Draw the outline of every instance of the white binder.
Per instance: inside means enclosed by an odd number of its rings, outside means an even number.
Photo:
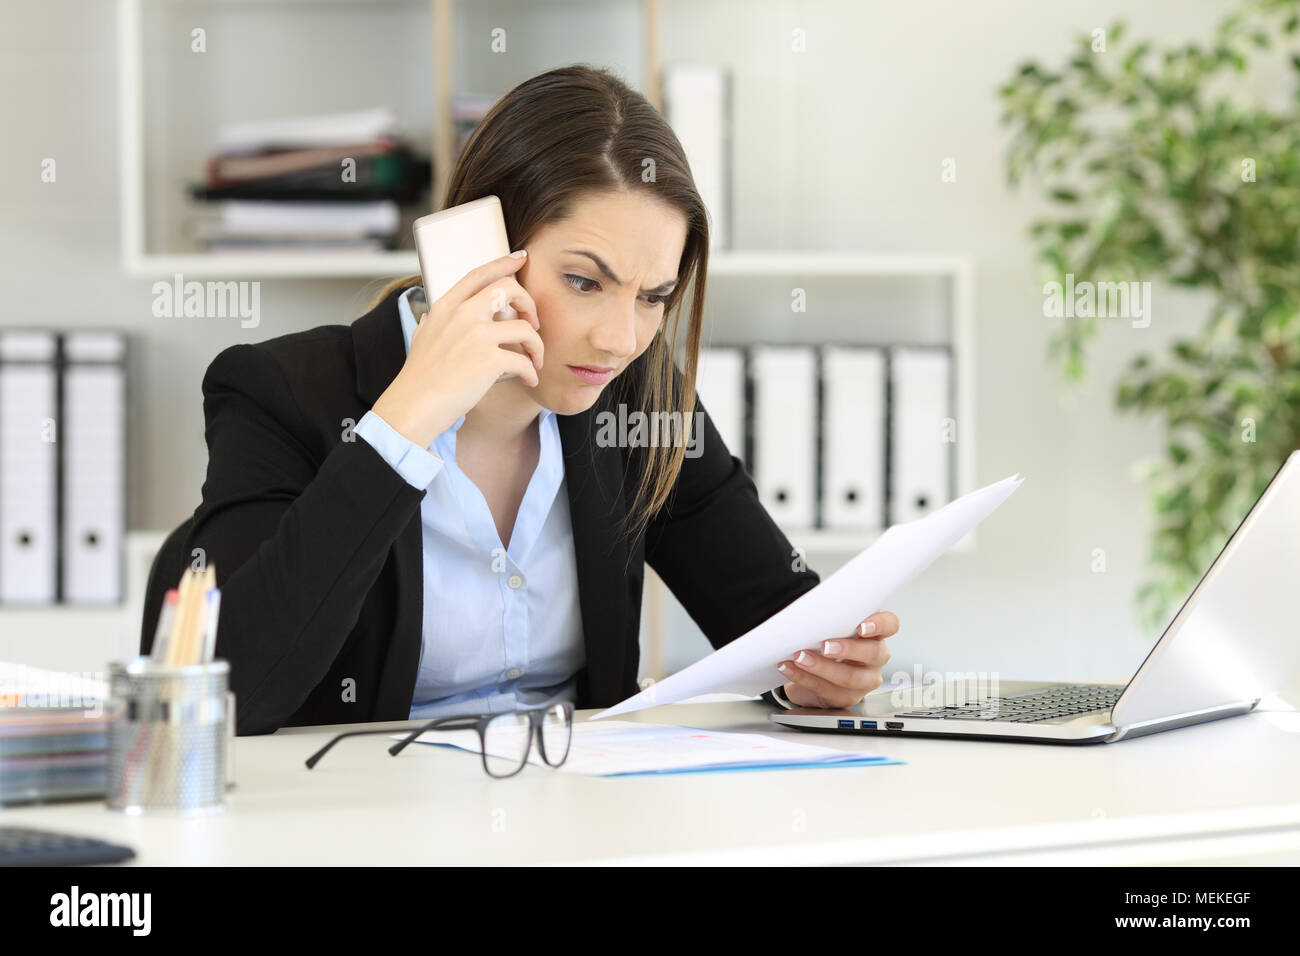
[[[784,529],[806,529],[814,526],[817,417],[815,350],[810,346],[762,346],[754,346],[751,355],[754,407],[753,412],[754,462],[751,470],[762,502],[777,523]]]
[[[738,347],[710,347],[700,349],[696,391],[700,399],[707,408],[710,417],[731,454],[747,462],[745,442],[745,403],[744,352]]]
[[[62,440],[57,428],[57,342],[55,333],[43,331],[11,331],[0,333],[0,604],[49,604],[57,599],[57,440]]]
[[[731,110],[730,75],[726,68],[709,64],[669,63],[663,69],[665,116],[682,145],[690,165],[693,180],[709,214],[710,248],[726,248],[730,242],[730,140]]]
[[[77,331],[64,335],[63,407],[64,411],[63,448],[62,596],[65,604],[114,604],[121,600],[125,498],[125,340],[121,333],[109,331]]]
[[[943,348],[899,347],[891,352],[891,413],[890,522],[895,523],[909,521],[929,514],[952,499],[952,476],[956,435],[951,392],[951,355]]]
[[[880,532],[885,518],[887,392],[884,350],[859,346],[825,346],[822,351],[823,409],[821,510],[822,526],[830,529]]]

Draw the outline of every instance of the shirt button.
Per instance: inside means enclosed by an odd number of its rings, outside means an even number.
[[[509,587],[513,589],[519,589],[524,583],[522,576],[514,574],[509,577],[507,582]]]
[[[520,669],[516,668],[510,668],[506,673],[507,678],[512,679],[518,678],[522,673]]]

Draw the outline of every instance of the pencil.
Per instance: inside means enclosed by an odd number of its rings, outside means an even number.
[[[183,579],[179,591],[180,606],[177,617],[177,625],[173,633],[173,645],[170,649],[169,666],[183,666],[187,663],[193,631],[197,623],[199,604],[201,597],[201,575],[197,572],[189,570]]]
[[[179,596],[176,587],[167,591],[159,614],[154,641],[150,655],[151,662],[161,665],[166,660],[167,650],[178,603]]]
[[[214,658],[221,593],[219,588],[214,587],[208,594],[208,613],[204,646],[203,663],[210,663]]]
[[[205,580],[204,601],[202,609],[203,613],[203,626],[199,633],[194,653],[196,663],[206,663],[208,656],[207,647],[210,640],[209,635],[215,635],[216,622],[213,616],[213,603],[216,599],[217,592],[215,567],[209,563]]]
[[[191,589],[191,579],[188,569],[182,575],[177,587],[178,595],[177,607],[173,618],[171,635],[167,646],[164,664],[169,667],[174,666],[183,629],[185,612],[188,605],[188,596]]]
[[[186,648],[183,662],[184,666],[201,663],[205,648],[210,614],[210,596],[215,590],[215,569],[209,564],[202,573],[198,589],[193,627]]]

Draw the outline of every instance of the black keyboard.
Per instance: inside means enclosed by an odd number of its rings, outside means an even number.
[[[0,866],[68,866],[115,863],[131,859],[136,855],[130,848],[114,845],[101,840],[21,827],[0,827]]]
[[[1110,709],[1123,691],[1124,686],[1075,684],[1057,686],[1045,691],[1038,691],[1006,697],[987,697],[961,704],[894,714],[895,717],[976,720],[1031,723],[1065,717],[1070,717]]]

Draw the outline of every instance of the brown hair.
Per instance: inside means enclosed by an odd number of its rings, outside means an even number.
[[[580,64],[551,70],[523,82],[497,101],[472,133],[456,163],[442,208],[449,208],[490,194],[500,197],[511,248],[522,248],[539,227],[565,218],[579,195],[600,191],[644,189],[685,215],[688,231],[678,275],[680,281],[665,303],[665,321],[642,357],[615,380],[612,394],[632,411],[657,412],[680,413],[683,440],[651,445],[625,526],[639,533],[671,495],[685,454],[685,437],[693,434],[694,387],[701,337],[709,236],[705,208],[695,186],[682,146],[666,120],[646,99],[608,71]],[[681,375],[674,374],[681,306],[685,288],[692,288],[684,352],[685,367]],[[371,309],[397,289],[421,284],[420,275],[390,281],[376,296]],[[671,328],[671,339],[665,343],[664,331]]]

